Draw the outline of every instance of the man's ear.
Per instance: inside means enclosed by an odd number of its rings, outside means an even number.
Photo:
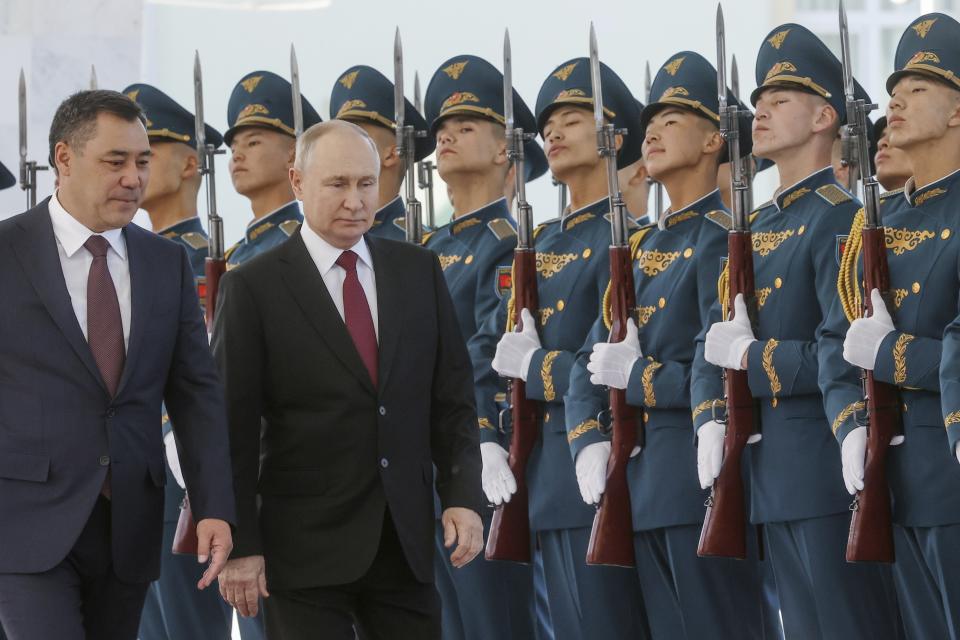
[[[828,129],[836,129],[839,125],[839,115],[835,108],[827,102],[818,108],[814,122],[814,132],[818,133]]]
[[[185,153],[183,165],[181,172],[181,180],[188,180],[193,177],[198,173],[198,158],[196,153]]]
[[[400,160],[397,145],[393,144],[387,147],[380,157],[381,170],[392,168],[398,164]]]
[[[635,170],[628,180],[628,185],[633,186],[639,185],[647,180],[648,176],[648,172],[643,162],[639,162],[635,164]]]
[[[58,176],[67,176],[71,175],[71,167],[74,154],[74,150],[64,141],[60,141],[55,146],[53,155],[55,166]]]
[[[960,127],[960,91],[952,90],[951,93],[954,99],[953,104],[953,111],[947,123],[947,127]]]
[[[302,181],[302,174],[296,168],[292,167],[289,170],[289,178],[292,189],[297,200],[303,200]]]
[[[503,165],[509,161],[506,141],[504,138],[500,138],[497,143],[497,153],[494,161],[496,165]]]
[[[725,143],[724,139],[718,130],[712,130],[706,139],[703,147],[706,154],[713,154],[721,151]]]

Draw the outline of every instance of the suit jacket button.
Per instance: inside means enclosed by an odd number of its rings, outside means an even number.
[[[380,406],[378,411],[381,416],[385,416],[387,412],[385,407],[384,406]]]
[[[381,467],[385,469],[389,466],[389,462],[388,462],[387,458],[381,458],[380,463]]]
[[[112,407],[107,410],[106,415],[109,418],[114,418],[116,414],[116,410]]]
[[[98,465],[103,466],[109,466],[110,462],[110,457],[106,455],[100,456]]]

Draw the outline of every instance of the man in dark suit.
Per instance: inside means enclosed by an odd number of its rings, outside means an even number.
[[[442,520],[453,565],[464,566],[482,549],[480,461],[470,362],[437,256],[421,248],[367,235],[377,206],[379,163],[375,145],[361,128],[342,120],[312,126],[299,140],[291,182],[304,207],[306,223],[288,242],[230,271],[222,282],[213,347],[225,381],[238,510],[235,554],[220,577],[221,594],[245,616],[256,613],[258,596],[264,597],[268,638],[314,638],[321,628],[325,638],[352,639],[357,631],[367,638],[439,638],[439,603],[433,583],[433,464],[437,467],[437,489],[444,509]]]
[[[149,175],[150,149],[141,109],[124,95],[110,91],[84,91],[69,97],[56,111],[50,133],[50,157],[58,176],[59,191],[35,208],[0,223],[0,393],[0,620],[11,640],[96,638],[134,640],[148,583],[159,576],[163,513],[164,451],[160,433],[160,406],[164,400],[175,426],[184,474],[196,517],[200,562],[212,561],[197,587],[205,588],[218,576],[232,548],[230,523],[235,516],[222,389],[207,344],[189,261],[182,247],[131,224]]]

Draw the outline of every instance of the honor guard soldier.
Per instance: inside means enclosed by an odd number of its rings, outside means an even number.
[[[243,77],[234,88],[228,103],[228,120],[230,127],[224,134],[224,140],[231,150],[230,173],[236,191],[250,200],[254,219],[247,227],[245,237],[227,251],[228,268],[234,267],[286,240],[302,223],[302,214],[289,182],[289,172],[295,157],[295,133],[291,82],[269,71],[254,71]],[[304,130],[321,121],[320,116],[306,98],[301,98]]]
[[[571,204],[561,217],[544,223],[536,230],[538,309],[522,309],[523,331],[502,333],[502,327],[489,319],[475,341],[480,353],[492,352],[490,341],[498,342],[491,366],[503,376],[525,380],[527,397],[543,404],[540,434],[526,470],[529,498],[530,528],[540,547],[553,630],[557,639],[646,637],[646,626],[636,573],[625,568],[586,566],[585,558],[595,510],[580,499],[573,462],[567,442],[563,401],[568,387],[570,367],[600,311],[600,302],[609,280],[608,246],[612,243],[605,159],[598,154],[589,59],[577,57],[558,66],[541,86],[536,105],[537,127],[544,140],[550,171],[569,188]],[[639,118],[637,103],[622,80],[606,65],[601,65],[603,102],[607,117],[618,130],[636,128]],[[632,130],[617,136],[617,165],[621,169],[641,159],[641,135]]]
[[[885,200],[893,196],[902,195],[903,188],[909,178],[913,175],[908,156],[903,150],[890,145],[888,134],[887,117],[883,116],[877,120],[874,126],[874,137],[877,142],[877,151],[874,157],[877,180],[886,191],[880,198]],[[896,200],[901,203],[907,203],[907,198],[901,197]]]
[[[651,188],[651,180],[642,158],[633,164],[618,170],[618,180],[623,198],[627,209],[640,226],[656,221],[656,217],[659,212],[654,211],[652,215],[648,215],[649,208],[649,199]],[[644,106],[640,101],[636,101],[638,112],[642,111]],[[641,126],[638,121],[635,127]]]
[[[150,177],[141,206],[148,212],[154,231],[183,246],[189,256],[202,304],[204,285],[204,266],[208,251],[208,239],[197,213],[197,198],[201,183],[197,159],[194,115],[157,88],[146,84],[132,84],[123,92],[142,108],[146,116],[147,133],[151,148]],[[162,428],[167,461],[164,503],[164,527],[160,578],[151,584],[148,590],[141,620],[139,636],[141,640],[171,640],[194,637],[230,640],[233,612],[216,591],[195,589],[204,569],[194,557],[174,554],[172,548],[181,506],[185,496],[184,483],[171,424],[164,409],[162,419]],[[222,136],[210,126],[206,126],[206,141],[218,148],[222,143]]]
[[[437,253],[458,314],[461,332],[468,341],[477,334],[484,321],[496,314],[501,331],[506,326],[505,303],[511,291],[511,266],[518,237],[504,191],[505,182],[512,185],[514,168],[507,157],[505,130],[503,74],[487,61],[468,54],[447,59],[435,72],[426,90],[424,106],[432,139],[436,140],[438,173],[453,196],[453,220],[427,236],[425,246]],[[448,570],[455,588],[456,603],[443,602],[445,611],[458,604],[464,638],[534,638],[535,628],[532,569],[528,566],[479,558],[465,568]],[[500,430],[499,413],[505,405],[506,384],[489,366],[489,359],[480,357],[474,374],[485,491],[489,503],[498,505],[506,497],[498,481],[502,474],[510,474],[507,458],[508,436]],[[547,171],[545,154],[533,138],[524,145],[526,181],[531,181]],[[535,131],[536,119],[519,95],[514,91],[514,109],[517,125],[527,131]],[[487,536],[492,512],[482,513]],[[449,565],[447,552],[438,554]],[[442,551],[442,536],[437,540]]]
[[[784,24],[767,34],[755,63],[757,88],[750,97],[756,109],[753,125],[753,154],[776,163],[781,184],[772,203],[756,212],[751,226],[756,295],[756,322],[751,323],[743,296],[715,305],[702,352],[707,362],[732,371],[746,370],[750,391],[756,403],[763,437],[749,448],[751,465],[750,520],[764,526],[768,556],[774,565],[786,638],[896,638],[900,636],[896,602],[887,566],[846,563],[843,552],[850,522],[849,499],[842,487],[839,450],[831,440],[830,426],[818,385],[818,337],[836,293],[836,281],[847,232],[859,204],[836,181],[831,164],[831,148],[846,114],[841,63],[817,37],[799,24]],[[719,475],[725,429],[708,409],[694,414],[702,481],[712,482]],[[724,398],[722,378],[695,364],[692,385],[707,404]],[[734,307],[733,319],[721,322],[721,308]],[[857,97],[867,97],[858,85]]]
[[[607,343],[612,324],[608,301],[573,369],[566,404],[567,429],[583,501],[595,505],[604,491],[611,446],[597,419],[609,406],[607,388],[625,389],[628,403],[642,409],[645,443],[627,465],[636,563],[652,638],[762,638],[761,579],[755,548],[747,561],[724,558],[697,558],[697,548],[708,492],[697,482],[695,449],[691,445],[691,408],[704,399],[691,394],[690,381],[696,337],[703,329],[717,296],[717,281],[726,252],[731,218],[720,197],[716,182],[718,165],[727,159],[726,145],[720,131],[717,71],[703,56],[686,50],[669,58],[656,75],[649,103],[641,113],[644,163],[652,178],[663,184],[672,205],[657,222],[634,233],[631,240],[637,306],[623,342]],[[750,143],[740,145],[742,156],[750,153]]]
[[[381,169],[379,185],[380,203],[370,234],[402,241],[406,239],[405,206],[399,192],[405,176],[405,167],[397,152],[394,112],[394,85],[383,74],[369,66],[357,65],[345,71],[334,85],[330,100],[330,118],[350,121],[364,129],[376,143],[381,162]],[[404,124],[413,126],[416,131],[426,131],[428,127],[423,117],[409,101],[405,100]],[[435,139],[431,136],[415,138],[414,161],[418,162],[432,153],[435,146]]]
[[[957,198],[960,192],[960,23],[941,12],[922,15],[905,30],[897,47],[894,72],[886,82],[888,94],[886,142],[903,154],[912,173],[901,196],[890,197],[880,208],[890,277],[888,301],[876,290],[862,291],[861,214],[853,225],[839,285],[843,313],[831,315],[830,353],[836,355],[842,342],[842,358],[832,357],[822,376],[836,438],[842,443],[843,477],[850,493],[863,489],[867,430],[856,416],[862,412],[863,393],[859,386],[860,370],[871,371],[875,380],[895,386],[899,393],[902,438],[895,438],[887,454],[895,550],[893,573],[908,638],[960,638],[960,492],[960,468],[957,444],[960,439],[960,323],[957,317],[960,290]],[[861,306],[866,295],[871,297],[873,313],[864,319]]]

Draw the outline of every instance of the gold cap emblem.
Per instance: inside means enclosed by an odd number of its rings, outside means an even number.
[[[566,65],[553,73],[552,75],[556,78],[561,81],[566,81],[573,71],[575,67],[579,64],[579,61]]]
[[[263,104],[247,104],[240,112],[237,117],[237,121],[239,121],[249,117],[262,114],[267,115],[269,114],[269,110]]]
[[[919,51],[911,57],[906,66],[930,62],[937,64],[941,62],[940,58],[935,53],[929,52]]]
[[[336,116],[337,119],[341,118],[343,114],[358,108],[364,108],[367,106],[365,102],[361,100],[357,99],[353,99],[344,102],[339,109]]]
[[[264,76],[252,76],[242,81],[241,84],[248,93],[252,93],[260,82]]]
[[[764,82],[767,82],[784,72],[796,72],[798,71],[797,67],[790,62],[786,61],[778,62],[773,65],[766,75]]]
[[[355,70],[341,77],[338,82],[346,88],[351,90],[359,73],[359,70]]]
[[[468,92],[455,92],[448,97],[443,103],[440,110],[442,111],[465,102],[479,102],[478,98],[475,94]]]
[[[682,85],[677,87],[670,87],[666,89],[660,97],[660,101],[663,101],[671,97],[676,96],[689,96],[689,92]]]
[[[671,76],[675,76],[678,70],[682,64],[686,57],[679,57],[666,64],[663,69]]]
[[[575,97],[586,97],[586,93],[580,89],[566,89],[560,92],[559,92],[554,101],[556,102],[559,101]]]
[[[442,69],[442,71],[448,75],[451,79],[458,80],[465,67],[469,61],[463,61],[461,62],[454,63]]]
[[[917,34],[923,40],[933,25],[937,20],[937,18],[930,19],[924,20],[913,25],[911,27]]]
[[[788,34],[790,31],[790,29],[786,29],[778,32],[771,36],[767,41],[773,48],[779,50]]]
[[[140,91],[140,89],[135,89],[125,94],[131,100],[135,102],[136,102]]]

